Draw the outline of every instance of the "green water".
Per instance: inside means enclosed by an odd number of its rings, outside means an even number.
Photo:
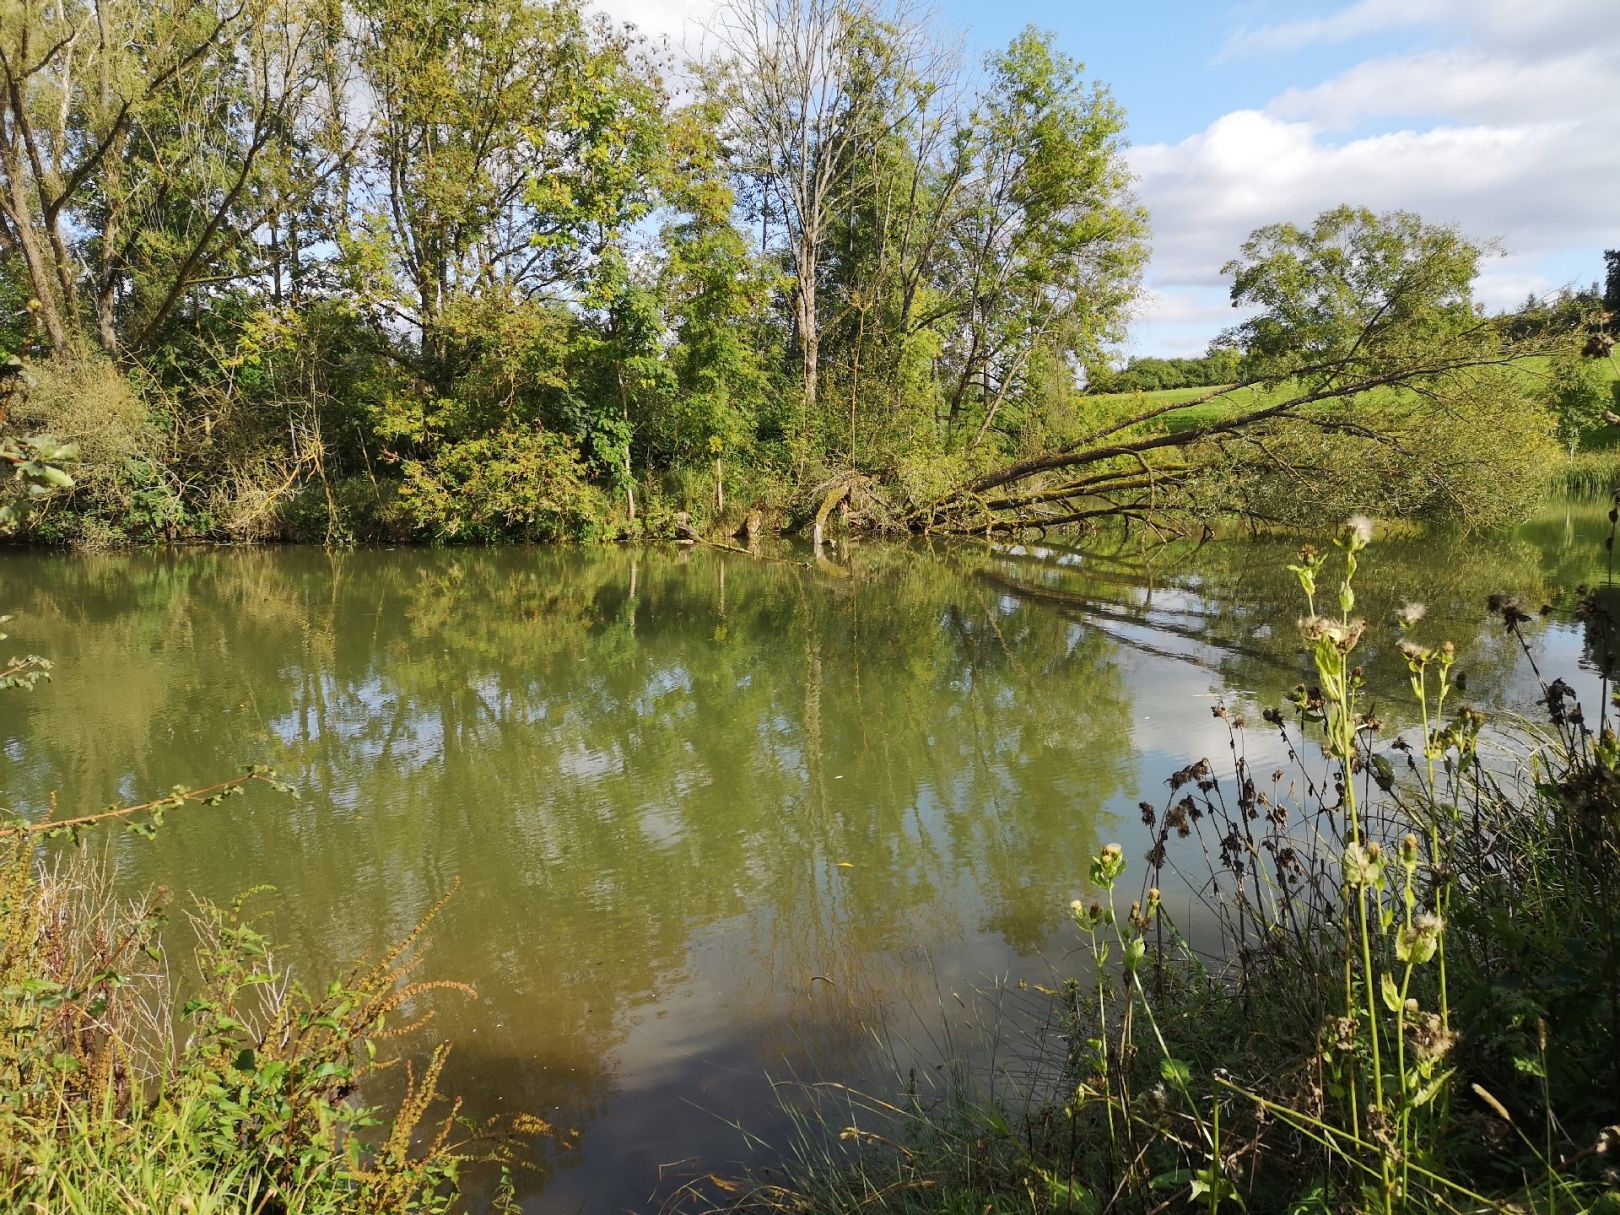
[[[640,1208],[688,1175],[726,1167],[746,1153],[731,1119],[768,1133],[781,1126],[764,1074],[842,1079],[893,1092],[895,1067],[930,1069],[945,1041],[966,1041],[974,987],[1066,973],[1072,944],[1063,915],[1097,846],[1118,839],[1135,862],[1144,848],[1137,801],[1162,799],[1165,774],[1205,754],[1231,762],[1217,701],[1257,717],[1302,675],[1293,625],[1301,610],[1284,543],[1238,541],[1145,552],[1129,541],[1070,549],[865,544],[820,565],[759,561],[713,550],[227,551],[81,556],[0,555],[0,605],[14,615],[8,651],[44,653],[58,665],[53,683],[0,699],[4,803],[22,812],[94,808],[269,761],[302,791],[296,803],[265,794],[174,817],[155,843],[113,836],[121,878],[133,890],[159,883],[221,900],[257,883],[286,963],[318,979],[394,942],[459,878],[421,973],[474,982],[477,1000],[445,994],[426,1039],[457,1043],[446,1082],[478,1114],[521,1108],[581,1133],[519,1181],[531,1210]],[[1362,607],[1376,621],[1409,596],[1429,604],[1424,636],[1459,643],[1472,701],[1499,712],[1531,706],[1536,684],[1516,646],[1485,620],[1484,595],[1506,589],[1536,600],[1603,571],[1600,508],[1557,507],[1511,538],[1384,540],[1366,563]],[[1536,656],[1558,674],[1586,665],[1580,626],[1558,613],[1537,633]],[[1366,642],[1371,683],[1398,724],[1401,678],[1386,629]],[[873,1031],[909,1044],[878,1051]]]

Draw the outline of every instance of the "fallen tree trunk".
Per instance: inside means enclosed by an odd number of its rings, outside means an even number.
[[[1248,503],[1207,498],[1207,476],[1242,443],[1260,460],[1275,463],[1280,473],[1302,479],[1322,469],[1295,469],[1266,445],[1280,425],[1303,425],[1373,443],[1399,445],[1414,438],[1387,427],[1387,400],[1436,401],[1450,393],[1466,396],[1469,378],[1547,353],[1547,343],[1491,343],[1451,357],[1422,359],[1373,374],[1335,379],[1335,368],[1307,368],[1286,380],[1254,380],[1213,390],[1189,400],[1157,406],[1107,424],[1060,449],[1020,459],[977,476],[906,516],[906,527],[921,533],[990,534],[1098,524],[1112,518],[1180,532],[1190,518],[1229,513],[1265,518]],[[1152,426],[1223,399],[1233,404],[1233,413],[1174,431]],[[1291,382],[1300,388],[1277,400],[1275,395]],[[1352,422],[1345,413],[1362,410],[1365,416]],[[1365,399],[1378,392],[1385,406]],[[1255,393],[1272,395],[1252,405]]]

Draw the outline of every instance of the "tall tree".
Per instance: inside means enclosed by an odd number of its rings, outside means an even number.
[[[954,380],[947,390],[946,429],[972,445],[982,441],[1037,350],[1052,344],[1077,367],[1093,359],[1104,342],[1118,336],[1145,258],[1146,212],[1132,200],[1123,152],[1124,115],[1105,88],[1084,83],[1081,64],[1054,49],[1050,37],[1029,27],[988,61],[989,79],[965,134],[969,167],[963,210],[940,270],[939,293],[954,309],[945,318],[945,361]],[[971,416],[971,438],[963,432]]]
[[[708,90],[672,117],[669,130],[669,156],[662,193],[673,214],[661,233],[664,258],[659,281],[674,340],[668,354],[675,387],[652,426],[660,458],[684,464],[709,456],[718,460],[752,440],[766,396],[769,358],[778,348],[764,318],[776,276],[756,258],[733,221],[737,200],[729,178],[719,134],[725,115],[723,98]]]
[[[1604,251],[1605,275],[1602,299],[1603,310],[1609,314],[1611,330],[1620,333],[1620,249]]]
[[[107,354],[142,353],[155,345],[178,308],[204,283],[243,277],[261,269],[252,256],[252,236],[265,220],[273,146],[317,148],[323,65],[342,21],[319,0],[75,0],[23,0],[7,7],[0,28],[0,234],[24,266],[46,341],[57,351],[77,348],[86,322]],[[330,147],[281,183],[283,195],[319,180],[343,152]]]
[[[452,310],[466,297],[561,302],[571,298],[601,250],[601,233],[616,231],[646,212],[649,163],[656,154],[660,83],[623,31],[587,14],[576,0],[359,0],[359,61],[378,118],[367,149],[364,193],[373,207],[351,240],[352,259],[382,332],[404,323],[417,340],[418,371],[437,394],[449,393],[461,368]]]
[[[1520,359],[1550,354],[1565,339],[1558,334],[1515,340],[1510,318],[1483,318],[1472,307],[1471,285],[1482,250],[1457,232],[1404,212],[1381,216],[1343,206],[1321,214],[1308,228],[1276,224],[1256,231],[1228,266],[1234,301],[1259,308],[1228,340],[1246,344],[1241,388],[1260,386],[1267,391],[1235,395],[1230,387],[1119,418],[1061,446],[1003,464],[917,512],[917,526],[976,531],[1083,523],[1107,517],[1163,522],[1167,508],[1212,514],[1246,507],[1218,472],[1243,460],[1321,499],[1341,482],[1367,489],[1368,452],[1397,455],[1408,472],[1371,489],[1439,489],[1434,509],[1454,509],[1465,522],[1502,521],[1494,506],[1515,507],[1526,483],[1538,494],[1553,421],[1527,394],[1527,381],[1496,370]],[[1172,430],[1156,424],[1219,399],[1228,405],[1216,417]],[[1517,484],[1495,494],[1493,477],[1516,461]],[[1466,486],[1452,476],[1466,464],[1473,481]],[[1488,418],[1495,422],[1486,434],[1476,428]],[[1235,492],[1253,491],[1255,475]]]
[[[1257,229],[1222,271],[1231,277],[1232,304],[1259,310],[1227,335],[1227,342],[1246,352],[1245,375],[1259,380],[1296,376],[1340,381],[1371,376],[1436,354],[1455,340],[1483,332],[1473,307],[1472,288],[1484,250],[1452,227],[1425,223],[1416,213],[1401,211],[1378,215],[1365,208],[1342,206],[1321,213],[1307,229],[1284,223]]]
[[[807,421],[816,414],[821,378],[820,354],[825,320],[818,302],[830,235],[861,177],[850,170],[865,145],[902,120],[915,99],[882,86],[882,82],[916,73],[908,65],[930,54],[928,39],[903,1],[881,9],[874,0],[733,0],[721,10],[716,30],[731,61],[732,134],[743,174],[754,181],[766,220],[780,223],[782,246],[790,273],[794,337],[798,353],[803,415]]]

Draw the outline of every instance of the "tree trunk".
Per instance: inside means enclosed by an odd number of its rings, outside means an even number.
[[[22,258],[34,299],[38,303],[34,314],[54,352],[65,352],[73,346],[73,334],[64,316],[53,269],[44,250],[40,247],[31,223],[26,199],[16,197],[22,190],[21,180],[13,175],[13,198],[6,211],[17,249]]]

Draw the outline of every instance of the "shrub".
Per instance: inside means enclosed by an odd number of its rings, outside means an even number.
[[[537,541],[589,538],[602,529],[609,514],[605,498],[589,484],[577,446],[566,436],[539,428],[446,444],[431,460],[407,460],[401,498],[406,516],[432,539],[447,541],[484,541],[510,539]]]
[[[131,467],[141,465],[149,456],[152,437],[147,409],[118,367],[104,357],[59,355],[28,365],[27,386],[11,408],[7,422],[23,432],[47,433],[76,446],[74,470],[78,496],[114,509],[126,503],[131,487]]]

